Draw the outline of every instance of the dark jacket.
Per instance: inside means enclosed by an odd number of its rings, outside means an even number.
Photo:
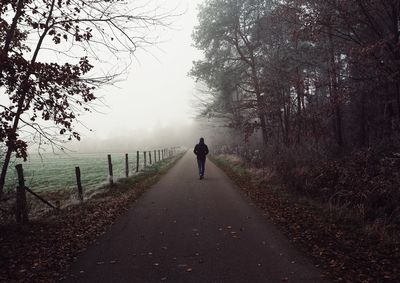
[[[200,143],[196,145],[194,149],[194,153],[195,153],[198,159],[202,159],[206,158],[206,156],[209,152],[207,145],[204,143]]]

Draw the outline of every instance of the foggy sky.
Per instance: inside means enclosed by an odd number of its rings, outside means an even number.
[[[194,123],[193,118],[195,114],[191,104],[194,87],[194,80],[186,76],[192,67],[192,61],[200,58],[201,53],[192,46],[191,33],[197,22],[197,7],[201,0],[170,0],[161,2],[168,10],[177,7],[176,11],[186,11],[183,15],[176,18],[172,27],[161,34],[163,42],[146,50],[138,50],[125,81],[117,83],[115,87],[108,86],[96,91],[96,95],[103,97],[106,106],[96,108],[100,113],[87,113],[80,119],[85,127],[79,127],[82,135],[82,141],[78,144],[70,145],[74,148],[89,149],[91,144],[98,143],[95,148],[102,148],[101,143],[110,143],[115,140],[122,144],[132,141],[139,141],[142,134],[144,140],[150,141],[153,133],[156,139],[162,138],[161,131],[177,144],[181,137],[182,141],[188,141],[184,134]],[[192,136],[197,138],[201,133],[196,134],[196,129]],[[175,135],[177,139],[171,139],[171,135]],[[173,129],[180,134],[174,134]],[[159,140],[152,143],[159,144]]]

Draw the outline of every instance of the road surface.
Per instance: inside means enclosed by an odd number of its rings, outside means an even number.
[[[220,169],[207,160],[205,179],[199,180],[197,175],[196,160],[192,153],[188,152],[162,179],[141,197],[126,214],[116,221],[98,241],[81,254],[72,266],[66,282],[253,282],[313,282],[326,282],[321,279],[321,272],[306,258],[294,249],[282,233],[278,231]]]

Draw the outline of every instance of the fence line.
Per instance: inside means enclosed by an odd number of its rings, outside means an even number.
[[[127,179],[129,176],[129,162],[128,153],[126,153],[125,156],[125,175]]]
[[[83,190],[81,182],[81,176],[80,167],[76,167],[75,169],[76,175],[77,184],[78,192],[78,196],[80,201],[83,202]]]
[[[16,189],[16,206],[15,215],[17,223],[28,223],[28,213],[26,197],[26,192],[28,192],[41,201],[53,209],[58,209],[58,208],[27,187],[25,185],[25,181],[22,164],[19,164],[15,166],[18,177],[18,185]],[[173,156],[178,152],[179,147],[174,147],[169,149],[165,148],[158,150],[154,150],[154,162],[152,162],[152,151],[148,151],[149,155],[149,165],[155,165],[156,163]],[[81,203],[84,201],[84,190],[81,179],[81,171],[79,166],[75,166],[76,185],[78,198]],[[114,182],[112,158],[111,154],[107,155],[109,185],[111,189],[114,185]],[[125,177],[129,178],[129,156],[127,152],[125,155]],[[136,151],[136,172],[140,172],[140,151]],[[143,169],[147,168],[147,151],[143,151]],[[159,156],[158,161],[157,160],[157,151]]]
[[[108,161],[109,175],[109,179],[110,185],[112,188],[113,184],[113,169],[112,165],[111,154],[108,154]]]

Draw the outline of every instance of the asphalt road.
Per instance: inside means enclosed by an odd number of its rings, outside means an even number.
[[[327,282],[320,279],[321,272],[307,259],[294,249],[288,241],[239,190],[220,169],[207,159],[205,179],[198,180],[196,160],[192,153],[188,152],[164,177],[138,200],[127,213],[122,217],[95,243],[79,256],[76,262],[72,265],[67,282],[287,282]]]

